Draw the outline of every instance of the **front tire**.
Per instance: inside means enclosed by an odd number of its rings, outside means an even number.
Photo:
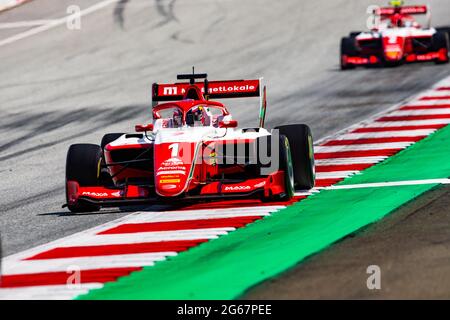
[[[341,70],[355,69],[354,68],[356,67],[352,64],[350,64],[345,61],[345,57],[352,56],[357,56],[358,52],[355,43],[355,38],[351,37],[345,37],[341,39],[340,54],[340,64]]]
[[[279,126],[275,128],[279,130],[280,135],[286,136],[289,141],[292,156],[294,171],[294,180],[297,189],[305,190],[313,188],[315,184],[315,172],[314,157],[313,140],[310,128],[304,124],[293,124],[289,125]]]
[[[87,203],[83,203],[69,204],[68,198],[67,181],[76,181],[81,186],[95,186],[99,184],[99,179],[102,157],[102,150],[100,146],[92,144],[75,144],[70,146],[67,154],[66,167],[66,200],[68,204],[68,209],[72,212],[87,212],[100,210],[100,206]]]
[[[268,196],[264,196],[260,199],[264,202],[278,201],[280,200],[285,201],[289,201],[294,195],[295,190],[294,171],[291,151],[289,141],[285,135],[279,135],[278,151],[276,151],[274,146],[271,143],[271,136],[265,137],[265,141],[268,145],[270,151],[270,155],[271,159],[270,164],[263,166],[267,168],[274,166],[279,170],[284,171],[284,186],[285,192],[280,194],[271,194]]]
[[[295,185],[294,178],[294,171],[293,164],[292,155],[288,138],[284,135],[280,135],[279,149],[280,169],[284,171],[285,193],[280,199],[287,201],[291,199],[294,195],[295,190],[294,183]]]
[[[445,50],[446,54],[444,58],[440,59],[438,59],[434,62],[437,64],[444,64],[449,62],[449,53],[450,47],[449,36],[447,32],[438,31],[433,35],[432,42],[432,50],[436,52],[440,51],[441,50]]]

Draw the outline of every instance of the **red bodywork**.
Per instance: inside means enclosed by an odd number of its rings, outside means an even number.
[[[67,199],[69,204],[85,201],[99,204],[103,206],[158,201],[165,198],[171,201],[175,199],[204,199],[225,197],[254,196],[271,197],[275,195],[282,195],[285,191],[285,172],[279,169],[268,175],[259,176],[249,171],[249,167],[241,164],[227,165],[218,164],[216,150],[223,150],[227,144],[251,148],[255,146],[255,138],[234,136],[230,139],[195,139],[195,135],[202,130],[216,130],[211,128],[220,128],[224,133],[228,131],[226,123],[218,120],[230,115],[227,109],[222,103],[206,100],[203,94],[205,86],[199,83],[191,84],[180,84],[153,85],[153,99],[158,101],[171,100],[182,100],[155,105],[152,112],[154,124],[165,125],[168,120],[162,118],[161,113],[167,110],[175,109],[179,110],[183,125],[187,123],[188,113],[199,108],[213,108],[220,113],[212,119],[217,126],[202,128],[194,128],[190,131],[167,129],[161,129],[154,134],[153,139],[146,139],[147,133],[129,136],[143,137],[138,139],[139,143],[119,143],[115,140],[104,147],[104,163],[114,185],[81,186],[77,181],[67,181]],[[227,97],[260,96],[259,80],[242,80],[236,81],[209,82],[208,95]],[[126,157],[129,161],[135,158],[143,161],[135,164],[126,162]],[[228,179],[223,177],[233,177]]]

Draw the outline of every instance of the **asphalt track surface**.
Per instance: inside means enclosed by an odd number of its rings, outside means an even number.
[[[117,210],[105,210],[100,213],[71,215],[60,206],[64,203],[64,171],[66,151],[70,144],[81,142],[98,143],[104,133],[131,131],[136,123],[148,121],[150,117],[150,86],[154,81],[171,81],[178,72],[188,72],[193,64],[199,72],[208,72],[210,79],[231,79],[264,77],[268,87],[269,108],[267,125],[271,127],[286,123],[306,123],[311,126],[316,140],[326,136],[388,108],[450,74],[450,66],[436,66],[432,64],[413,65],[386,69],[364,69],[348,72],[338,71],[338,51],[340,37],[351,31],[365,29],[365,11],[368,5],[382,1],[334,1],[196,0],[160,1],[130,0],[111,5],[82,18],[82,30],[69,30],[63,25],[0,47],[0,228],[4,255],[15,253],[123,216],[128,213]],[[0,14],[0,23],[59,18],[65,16],[67,6],[76,3],[83,9],[93,5],[96,1],[65,1],[34,0],[28,4]],[[256,125],[257,101],[240,102],[228,101],[231,111],[242,126]],[[450,25],[450,6],[447,0],[428,1],[434,9],[433,19],[434,25]],[[0,41],[28,29],[0,29]]]

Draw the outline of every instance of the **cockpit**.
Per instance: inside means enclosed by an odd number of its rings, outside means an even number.
[[[155,129],[157,129],[191,127],[219,127],[220,121],[231,120],[231,116],[227,113],[223,107],[219,106],[204,104],[200,103],[189,108],[184,109],[174,103],[174,104],[163,108],[163,109],[154,112],[154,123]]]

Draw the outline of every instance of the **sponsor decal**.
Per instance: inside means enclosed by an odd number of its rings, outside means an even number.
[[[171,87],[164,87],[163,90],[163,95],[177,95],[178,93],[178,88],[175,86]]]
[[[162,162],[156,173],[156,176],[165,175],[167,175],[166,176],[162,178],[169,177],[178,177],[181,175],[186,175],[186,168],[181,160],[180,160],[176,158],[172,158]],[[168,175],[173,175],[171,176]]]
[[[162,184],[176,183],[180,183],[181,181],[181,179],[161,179],[158,181]]]
[[[209,88],[208,91],[210,94],[213,93],[241,93],[252,92],[256,90],[256,86],[252,85],[233,85],[231,86],[221,86]],[[163,87],[163,90],[162,95],[177,95],[182,94],[182,95],[186,93],[186,88],[184,87],[171,86],[167,87]],[[201,88],[201,92],[204,93],[204,88]]]
[[[119,191],[108,193],[110,192],[99,192],[83,191],[81,195],[83,196],[96,197],[122,197],[120,189]]]
[[[161,164],[162,167],[177,166],[183,165],[183,163],[180,159],[176,158],[171,158],[167,160],[166,160],[163,162]]]
[[[82,196],[86,196],[101,197],[107,197],[109,194],[105,192],[90,192],[84,191],[82,194]]]
[[[176,176],[182,175],[186,175],[186,171],[184,169],[182,170],[158,170],[157,174],[156,174],[157,176],[169,174],[174,175],[178,175]]]
[[[224,189],[224,191],[247,191],[252,189],[250,185],[249,187],[248,185],[246,186],[226,186]]]
[[[229,81],[209,82],[208,93],[209,94],[246,93],[252,93],[259,92],[259,80],[245,80],[243,81]],[[158,96],[176,96],[185,94],[189,84],[182,83],[184,84],[160,84],[158,88]],[[196,83],[195,85],[200,89],[203,94],[205,94],[205,89],[203,83]]]

